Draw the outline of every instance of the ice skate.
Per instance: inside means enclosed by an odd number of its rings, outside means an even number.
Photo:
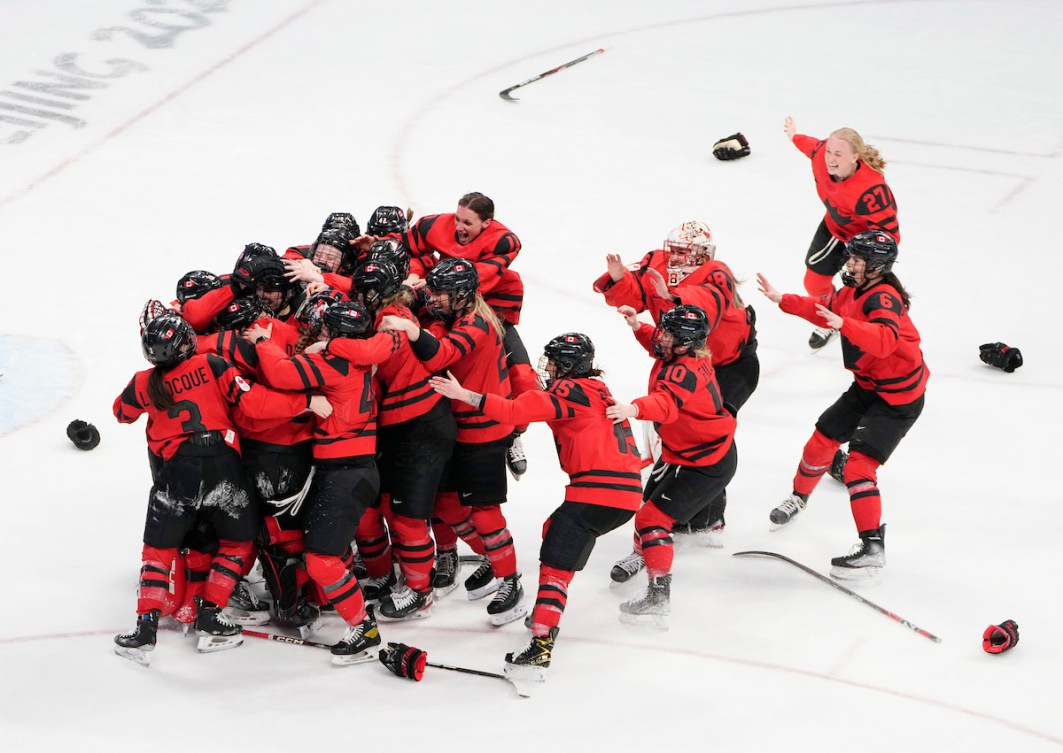
[[[432,583],[435,599],[440,599],[454,591],[458,586],[457,578],[460,571],[460,562],[458,553],[456,549],[436,550],[434,573]]]
[[[644,568],[644,560],[642,554],[633,550],[631,553],[615,563],[611,570],[610,575],[611,580],[615,583],[625,583]]]
[[[530,695],[530,688],[543,684],[546,677],[546,669],[550,666],[552,650],[558,633],[557,626],[551,628],[546,636],[533,636],[528,647],[518,654],[506,653],[503,675],[517,688],[518,693],[523,696]]]
[[[668,629],[666,618],[670,613],[670,590],[671,574],[650,578],[645,593],[639,597],[620,604],[620,621],[625,624],[638,624],[645,622],[647,617],[658,628],[664,630]]]
[[[117,655],[131,660],[145,667],[149,667],[156,644],[160,610],[152,610],[146,614],[138,615],[136,625],[132,631],[115,636],[114,641],[114,650]]]
[[[379,603],[378,614],[382,620],[394,621],[423,619],[431,615],[433,603],[433,588],[421,591],[414,590],[408,586],[403,587],[387,595]]]
[[[469,600],[478,600],[498,590],[500,584],[494,573],[492,566],[486,556],[482,556],[481,563],[470,577],[465,580],[465,586]]]
[[[849,555],[832,558],[831,562],[832,566],[830,573],[831,577],[842,580],[874,581],[879,578],[886,563],[884,544],[884,525],[879,528],[860,533],[860,542],[854,546]]]
[[[518,433],[513,439],[506,453],[506,460],[508,469],[515,480],[519,481],[521,476],[527,471],[527,461],[521,437]]]
[[[357,625],[348,627],[342,639],[331,647],[332,659],[332,665],[343,666],[377,660],[370,650],[380,645],[381,641],[377,624],[371,613],[367,613],[366,617]]]
[[[807,503],[807,496],[795,493],[791,493],[787,498],[771,511],[770,516],[771,525],[770,530],[774,531],[790,522],[794,517],[806,507]]]
[[[393,568],[389,568],[388,572],[384,576],[367,578],[361,583],[364,598],[366,602],[378,602],[392,591],[392,589],[397,583],[397,579]]]
[[[830,469],[829,474],[833,479],[840,483],[844,484],[844,471],[848,458],[848,453],[839,448],[834,455]]]
[[[224,612],[227,618],[234,623],[241,625],[255,626],[267,624],[270,620],[269,604],[261,600],[254,591],[246,579],[241,579],[234,588]]]
[[[839,331],[831,328],[816,328],[813,332],[809,339],[809,346],[814,350],[822,349]]]
[[[312,637],[320,628],[323,620],[319,609],[304,599],[295,607],[287,610],[271,610],[272,623],[280,627],[297,629],[301,638],[306,640]]]
[[[202,598],[197,596],[196,601],[197,614],[195,624],[198,637],[197,650],[202,653],[206,653],[234,648],[242,644],[241,627],[229,619],[220,607]]]
[[[488,616],[491,624],[497,627],[522,618],[528,613],[527,607],[522,601],[524,593],[520,580],[520,573],[518,572],[500,579],[496,594],[487,607]]]

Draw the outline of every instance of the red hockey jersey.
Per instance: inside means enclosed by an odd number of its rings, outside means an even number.
[[[799,134],[794,136],[793,144],[810,159],[817,192],[826,209],[825,222],[832,235],[842,241],[847,242],[858,233],[872,229],[885,231],[892,235],[899,245],[901,239],[895,199],[882,174],[862,162],[858,162],[856,171],[846,180],[835,180],[827,171],[825,156],[825,140]]]
[[[411,346],[415,354],[431,372],[441,372],[449,369],[465,387],[481,394],[493,394],[507,398],[512,394],[502,340],[496,330],[479,314],[469,313],[454,322],[449,331],[441,321],[434,321]],[[452,408],[458,428],[457,441],[465,443],[485,443],[503,439],[514,431],[514,425],[489,418],[480,410],[464,403],[452,402]]]
[[[490,306],[503,318],[513,324],[518,324],[524,295],[524,286],[519,274],[509,268],[522,247],[516,235],[497,220],[493,220],[478,236],[465,245],[457,243],[455,216],[451,213],[425,216],[419,219],[401,236],[411,253],[411,271],[422,276],[435,264],[434,252],[443,258],[460,258],[474,263],[479,277],[479,291]]]
[[[853,373],[857,384],[866,389],[876,391],[889,405],[906,405],[923,395],[930,372],[924,361],[920,346],[921,338],[896,290],[886,282],[881,282],[861,291],[851,287],[843,287],[832,295],[827,304],[828,308],[844,318],[840,331],[844,366]],[[785,312],[799,316],[819,326],[823,326],[823,318],[816,313],[815,304],[820,300],[786,293],[778,305]]]
[[[148,396],[148,381],[154,369],[148,369],[137,373],[113,403],[113,412],[120,423],[134,423],[143,413],[149,415],[146,430],[149,449],[154,454],[169,460],[189,436],[210,431],[220,431],[225,442],[239,451],[239,437],[231,412],[231,406],[239,406],[249,415],[264,419],[290,417],[301,413],[309,407],[309,398],[303,394],[278,392],[244,378],[230,363],[215,355],[196,355],[164,374],[165,388],[174,399],[175,405],[167,411],[160,411],[153,406]]]
[[[667,463],[688,466],[710,466],[720,460],[733,443],[736,421],[733,415],[724,408],[710,359],[684,355],[667,362],[656,361],[650,376],[648,395],[631,401],[639,410],[637,418],[654,423],[662,444],[662,459]],[[652,344],[655,328],[643,323],[636,333],[636,338],[652,355]]]
[[[725,264],[711,259],[674,285],[669,284],[669,289],[679,299],[673,302],[658,296],[652,283],[644,277],[649,269],[655,269],[668,282],[668,252],[659,249],[649,252],[634,269],[627,269],[621,281],[613,282],[608,272],[593,283],[595,291],[604,294],[607,304],[616,307],[623,305],[631,306],[638,312],[649,311],[654,322],[658,322],[661,315],[680,303],[698,306],[706,312],[711,328],[707,341],[714,365],[723,366],[738,359],[752,339],[752,326],[746,309],[737,307],[734,302],[737,283]]]
[[[482,405],[483,414],[506,424],[519,424],[544,420],[553,431],[561,468],[571,477],[565,493],[565,500],[635,511],[642,502],[641,460],[628,420],[615,424],[604,415],[606,407],[615,402],[604,382],[596,378],[558,379],[545,391],[525,392],[512,399],[505,399],[497,395],[486,395]]]

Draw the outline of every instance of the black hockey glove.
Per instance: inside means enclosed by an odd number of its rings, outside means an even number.
[[[742,158],[750,154],[749,144],[744,135],[739,132],[718,140],[713,146],[713,155],[720,160],[733,160]]]
[[[386,649],[380,649],[378,656],[379,660],[395,675],[416,681],[422,680],[427,661],[427,653],[421,650],[401,643],[388,642]]]
[[[1014,647],[1019,642],[1018,624],[1012,620],[1007,620],[998,625],[990,625],[983,633],[983,649],[988,653],[995,654],[1004,652]]]
[[[94,449],[100,443],[100,435],[97,429],[93,424],[80,420],[74,420],[67,426],[67,436],[75,445],[78,449],[86,451]]]
[[[1019,349],[1010,347],[1001,342],[984,344],[980,346],[980,359],[987,364],[1001,369],[1007,373],[1011,373],[1016,369],[1023,365],[1022,355]]]

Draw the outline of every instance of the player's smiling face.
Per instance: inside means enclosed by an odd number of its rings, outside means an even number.
[[[481,220],[478,214],[467,207],[458,206],[455,213],[456,239],[460,245],[466,245],[477,237],[489,224],[490,220]]]
[[[825,149],[825,160],[828,173],[833,177],[840,180],[845,180],[855,172],[858,160],[856,155],[849,143],[842,139],[832,136],[827,139]]]

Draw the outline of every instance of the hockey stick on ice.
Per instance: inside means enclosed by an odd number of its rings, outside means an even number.
[[[513,86],[507,88],[499,92],[499,96],[505,100],[512,102],[520,101],[517,98],[510,96],[510,92],[567,68],[582,62],[595,55],[606,52],[603,47],[571,61],[544,72]]]
[[[802,564],[790,558],[780,554],[764,551],[745,551],[733,553],[733,556],[751,555],[768,557],[778,559],[789,563],[827,584],[887,616],[900,624],[937,643],[941,643],[941,638],[915,625],[896,614],[870,601],[829,578]]]
[[[252,630],[243,628],[242,635],[266,640],[330,650],[333,645],[306,639]],[[519,695],[523,696],[527,695],[523,689],[502,674],[433,662],[426,662],[426,666],[462,673],[504,680],[514,685]],[[369,657],[365,661],[375,661],[375,657]]]

